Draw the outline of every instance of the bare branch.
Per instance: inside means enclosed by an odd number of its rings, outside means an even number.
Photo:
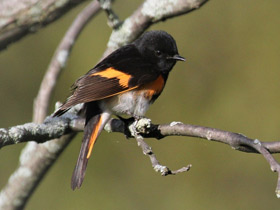
[[[106,13],[108,17],[108,24],[111,28],[116,29],[122,24],[122,23],[116,13],[113,11],[112,6],[112,0],[98,0],[100,4],[100,5],[104,10]]]
[[[18,40],[24,36],[30,33],[34,33],[42,27],[52,22],[57,19],[63,15],[72,8],[78,4],[83,2],[83,0],[24,0],[26,1],[18,0],[11,0],[7,1],[0,1],[0,20],[1,18],[0,27],[0,50],[6,48],[9,44]]]
[[[56,140],[35,146],[35,143],[28,143],[21,154],[20,160],[25,159],[29,163],[28,167],[20,162],[18,169],[11,175],[10,180],[21,180],[19,181],[25,184],[19,184],[14,181],[7,184],[0,194],[0,206],[6,206],[2,209],[22,209],[38,184],[63,150],[74,137],[75,136],[75,132]],[[39,92],[34,104],[34,113],[33,118],[35,122],[40,123],[43,121],[46,116],[51,96],[58,77],[67,60],[73,45],[78,36],[84,27],[88,22],[100,9],[98,2],[95,1],[89,4],[77,17],[65,35],[58,48],[54,56],[42,82]],[[24,177],[20,172],[26,168],[31,168],[36,168],[36,171],[29,176]],[[35,127],[30,133],[43,132],[35,123]],[[8,139],[10,134],[14,134],[10,128],[9,133],[2,129],[2,134],[5,134]],[[29,134],[21,136],[27,140],[27,138],[38,140],[38,138],[33,137]],[[66,128],[64,123],[61,123],[59,129],[63,132]],[[21,135],[26,128],[22,127],[13,130],[20,130]],[[38,156],[29,155],[32,153],[41,154]],[[27,124],[27,127],[32,127],[32,124]],[[15,205],[12,201],[17,200]],[[36,152],[32,150],[36,147]],[[45,133],[46,137],[50,134]],[[12,196],[6,196],[11,194],[12,191]],[[54,150],[53,148],[58,148]],[[15,140],[16,144],[17,140]]]
[[[256,153],[262,154],[269,164],[272,171],[278,173],[278,180],[276,190],[277,197],[280,197],[280,180],[280,165],[274,158],[271,153],[280,153],[280,142],[262,142],[257,139],[251,139],[241,134],[234,133],[211,128],[186,124],[179,122],[173,122],[169,124],[161,125],[152,125],[150,119],[145,118],[135,122],[131,122],[130,124],[126,124],[121,120],[113,119],[106,125],[105,129],[109,132],[119,132],[127,134],[126,131],[130,131],[129,136],[134,136],[138,144],[141,148],[144,154],[149,156],[150,160],[155,171],[159,172],[163,175],[176,174],[190,170],[191,164],[176,171],[171,171],[168,167],[160,164],[150,146],[145,142],[143,137],[152,137],[160,139],[169,136],[188,136],[195,137],[227,144],[228,145],[235,149],[243,152]],[[10,128],[10,132],[2,132],[8,129],[0,129],[0,145],[4,146],[15,143],[24,142],[31,138],[39,142],[43,142],[49,140],[53,137],[59,137],[73,131],[79,131],[83,129],[84,120],[80,118],[76,118],[74,114],[68,114],[63,117],[55,118],[47,118],[44,124],[39,125],[32,123],[27,124]]]
[[[186,14],[194,10],[199,8],[209,0],[176,0],[178,1],[170,0],[160,0],[162,1],[154,0],[146,0],[132,15],[125,20],[121,26],[115,29],[112,33],[109,41],[107,45],[108,47],[104,54],[104,56],[109,54],[116,49],[123,45],[131,42],[137,38],[141,34],[151,25],[160,21],[163,21],[169,18],[175,17],[184,14]]]
[[[158,130],[158,138],[161,138],[161,134],[163,136],[171,135],[186,136],[197,137],[213,141],[224,143],[229,145],[236,150],[246,152],[257,153],[257,151],[250,146],[253,141],[252,139],[248,138],[242,134],[230,132],[212,128],[193,125],[187,124],[183,124],[180,122],[173,122],[169,124],[160,125],[153,129]],[[261,142],[264,147],[269,150],[270,153],[280,153],[280,142]]]
[[[264,146],[258,139],[253,140],[255,141],[250,141],[247,146],[249,146],[253,148],[261,154],[262,154],[269,164],[273,172],[277,172],[278,174],[277,184],[275,192],[277,197],[280,198],[280,179],[279,181],[280,173],[280,166],[279,164],[269,152]]]
[[[51,93],[53,87],[49,86],[54,81],[56,81],[57,76],[53,79],[48,80],[47,78],[48,72],[45,77],[47,81],[43,81],[37,98],[35,103],[38,108],[34,109],[35,110],[34,115],[35,119],[38,118],[36,119],[42,120],[43,116],[47,113],[47,106],[50,95],[50,91]],[[164,20],[169,17],[172,17],[187,13],[205,3],[208,0],[192,0],[186,5],[180,5],[172,4],[168,7],[172,10],[163,10],[162,13],[161,17],[156,19],[157,20],[153,23],[160,21],[160,20]],[[137,37],[141,31],[141,34],[150,24],[151,26],[150,19],[148,18],[142,20],[142,24],[147,26],[147,27],[141,27],[141,25],[138,25],[139,29],[130,31],[125,31],[125,35],[128,36],[132,36]],[[122,46],[128,42],[124,36],[120,36],[118,40],[118,46]],[[127,18],[127,20],[135,22],[137,22],[139,17],[134,13],[131,17]],[[112,14],[111,4],[104,9],[106,9],[110,20],[110,14]],[[45,91],[44,84],[47,84],[47,88],[51,87],[51,91],[50,90],[49,94],[45,94]],[[125,22],[122,26],[123,30],[124,30],[127,25]],[[109,51],[107,50],[106,52],[112,51],[112,50],[117,48],[115,48],[109,47]],[[150,0],[146,0],[144,4],[147,3],[147,4],[152,1]],[[141,11],[140,10],[143,6],[142,4],[137,11]],[[165,0],[161,1],[166,4],[166,2],[168,3],[169,2]],[[184,1],[181,1],[179,4],[184,4]],[[119,30],[119,26],[114,28]],[[58,73],[53,73],[53,75],[57,74],[58,76]],[[113,16],[114,19],[116,19],[116,16]],[[176,9],[171,9],[174,7]],[[145,20],[147,24],[143,24],[145,23]],[[158,13],[161,11],[157,11]],[[112,36],[111,36],[110,40],[111,40]],[[104,3],[103,6],[104,8]],[[184,11],[185,8],[185,13]],[[114,35],[114,30],[113,33]],[[53,86],[55,85],[54,83]]]
[[[33,119],[36,119],[37,122],[42,122],[46,116],[48,111],[49,103],[52,94],[58,78],[62,70],[65,66],[69,56],[71,52],[72,47],[79,35],[88,22],[100,11],[100,7],[98,1],[94,1],[88,5],[76,18],[66,33],[59,45],[51,61],[43,79],[40,88],[39,92],[35,100],[34,104],[34,108]]]
[[[173,123],[160,125],[150,124],[148,128],[146,124],[138,126],[137,129],[138,133],[145,138],[155,138],[159,140],[168,136],[185,136],[194,137],[226,144],[239,151],[250,153],[261,153],[254,146],[254,142],[258,141],[270,153],[280,153],[280,141],[267,142],[251,139],[241,134],[221,130],[212,128],[188,124],[184,124],[180,122],[171,122]],[[84,123],[84,119],[76,116],[75,114],[76,110],[72,112],[71,111],[63,116],[54,118],[48,117],[43,124],[31,123],[27,123],[23,125],[20,125],[9,128],[0,128],[0,147],[34,140],[40,143],[50,140],[53,138],[58,138],[73,131],[75,132],[83,130]],[[127,135],[125,127],[126,126],[120,119],[111,119],[104,128],[108,132],[119,132]],[[50,133],[46,132],[47,129]]]
[[[117,48],[133,40],[152,24],[162,20],[190,12],[195,9],[204,4],[207,0],[178,0],[175,5],[172,0],[162,0],[160,4],[156,3],[159,1],[146,0],[142,6],[128,18],[124,22],[120,27],[116,27],[111,36],[105,55],[111,52]],[[25,180],[20,181],[26,184],[18,186],[21,189],[17,189],[13,184],[13,182],[9,182],[0,195],[0,200],[4,205],[0,204],[7,209],[6,205],[11,201],[8,195],[11,190],[13,194],[12,200],[18,200],[18,204],[17,206],[10,204],[10,209],[17,209],[22,208],[45,173],[54,161],[48,161],[48,153],[42,151],[48,151],[48,148],[57,147],[57,141],[52,141],[41,145],[36,145],[36,152],[42,155],[39,157],[32,157],[32,168],[41,165],[44,167],[38,167],[38,172],[31,177],[25,177]],[[49,99],[53,90],[55,83],[61,69],[65,64],[76,37],[82,29],[84,24],[86,24],[88,20],[83,20],[74,27],[81,27],[74,36],[69,38],[70,42],[66,42],[66,47],[60,45],[52,61],[43,81],[38,95],[35,102],[34,113],[34,121],[38,123],[42,122],[46,115],[49,104]],[[20,165],[17,171],[12,175],[13,179],[21,179],[18,172],[26,167]],[[28,152],[23,152],[20,159],[29,159],[31,158]],[[24,151],[31,151],[34,146],[33,144],[28,144]],[[89,15],[85,13],[85,19],[92,17],[93,13]],[[68,144],[61,144],[61,151]],[[186,169],[182,168],[172,173],[176,173]],[[73,136],[70,136],[66,138],[68,143]],[[50,162],[49,165],[41,164],[45,162]],[[21,141],[18,138],[15,142]],[[67,126],[62,126],[62,128],[67,128]],[[152,9],[148,7],[152,5]],[[67,32],[65,39],[67,39]]]
[[[77,129],[78,124],[81,124],[80,127],[83,127],[84,120],[79,118],[75,115],[71,114],[67,114],[67,117],[60,118],[56,118],[52,119],[51,117],[47,118],[43,124],[32,123],[28,123],[21,125],[12,127],[7,129],[1,128],[0,131],[0,150],[4,146],[21,143],[26,142],[34,141],[38,143],[42,143],[52,139],[59,138],[66,134],[73,133],[73,131],[82,131]],[[50,119],[50,123],[48,122]]]
[[[140,132],[145,133],[149,133],[149,128],[151,128],[151,120],[146,118],[136,121],[129,126],[129,129],[132,136],[134,136],[138,144],[138,145],[142,150],[144,155],[147,155],[150,159],[153,169],[157,172],[161,173],[162,176],[173,175],[175,175],[179,173],[185,172],[190,170],[191,166],[190,164],[175,171],[171,171],[168,167],[160,164],[150,146],[145,142],[143,137],[141,136]]]
[[[62,138],[53,140],[40,145],[34,142],[30,142],[27,147],[24,148],[21,155],[18,169],[10,177],[6,185],[0,193],[0,209],[10,210],[14,209],[18,210],[23,209],[28,199],[38,184],[44,176],[49,168],[59,156],[67,145],[69,144],[76,134],[77,133],[73,133],[63,136]],[[31,183],[38,183],[36,184],[29,184]]]

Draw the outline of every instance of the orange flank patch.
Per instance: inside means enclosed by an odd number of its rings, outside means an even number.
[[[100,115],[100,118],[91,135],[88,147],[87,159],[89,159],[90,156],[94,145],[96,141],[100,128],[102,122],[102,118]]]
[[[145,90],[145,97],[150,99],[156,94],[160,94],[163,89],[165,82],[162,76],[159,76],[155,81],[151,82],[146,85],[142,86],[141,91]]]
[[[119,79],[119,85],[126,88],[128,87],[128,84],[131,77],[131,75],[124,73],[113,68],[108,68],[103,71],[94,73],[95,74],[91,74],[91,76],[99,76],[109,78],[107,79],[115,78]]]

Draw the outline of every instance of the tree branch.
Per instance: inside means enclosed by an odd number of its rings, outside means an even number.
[[[105,53],[104,56],[119,47],[133,40],[152,24],[166,19],[190,12],[195,9],[204,4],[208,0],[178,0],[175,5],[172,0],[161,0],[159,5],[158,2],[160,1],[146,0],[142,6],[141,6],[128,18],[124,22],[120,27],[115,27],[108,43],[108,48]],[[48,161],[48,153],[43,151],[48,151],[48,148],[57,147],[57,141],[52,141],[45,144],[36,146],[36,153],[40,153],[42,157],[31,157],[35,159],[31,161],[33,168],[42,163],[46,162],[50,165],[41,164],[45,167],[38,167],[39,172],[30,177],[30,176],[24,178],[26,179],[20,181],[26,184],[18,186],[20,190],[10,182],[9,182],[0,194],[0,207],[3,204],[10,204],[9,209],[19,209],[23,208],[27,200],[43,176],[54,161]],[[53,68],[57,70],[48,70],[43,81],[38,95],[34,104],[34,121],[40,123],[45,118],[49,104],[49,100],[61,68],[64,66],[68,57],[75,38],[69,40],[67,49],[66,49],[60,45],[50,65],[49,69]],[[37,25],[30,24],[25,26],[29,29],[23,29],[24,33],[18,28],[19,32],[15,33],[8,37],[4,37],[3,42],[5,47],[12,40],[16,40],[17,36],[21,37],[27,32],[31,31],[32,27]],[[18,171],[25,169],[24,165],[20,164],[20,165],[16,172],[12,175],[13,179],[20,178]],[[78,34],[83,27],[88,21],[82,21],[75,26],[80,28]],[[20,159],[30,158],[29,152],[22,152]],[[25,151],[31,151],[34,144],[28,144],[24,150]],[[18,189],[13,191],[13,199],[6,195],[13,189]],[[12,204],[11,200],[18,200],[19,207]],[[70,142],[73,136],[71,134],[65,141]],[[39,130],[38,128],[29,133],[30,135],[35,133]],[[66,135],[67,126],[61,126],[62,130],[64,129]],[[61,144],[61,152],[67,144]],[[30,124],[26,127],[39,126],[35,124]],[[155,8],[148,8],[148,6],[155,6],[155,2],[157,2]],[[7,131],[2,130],[2,134],[7,135]],[[12,142],[20,142],[19,138]],[[10,144],[7,140],[5,140],[5,144]],[[91,16],[84,15],[89,19]],[[68,39],[67,34],[64,38]],[[29,136],[31,139],[36,137]],[[4,209],[8,209],[6,205]],[[20,130],[25,129],[21,127]],[[46,87],[47,91],[44,90]],[[25,136],[25,141],[27,140]],[[37,141],[42,141],[42,139]]]
[[[20,157],[19,166],[17,170],[11,175],[6,186],[2,190],[0,194],[0,209],[10,210],[14,209],[18,210],[23,209],[26,203],[30,196],[42,179],[50,167],[57,159],[66,147],[71,141],[75,136],[77,134],[72,132],[71,134],[65,135],[59,139],[53,140],[40,145],[34,142],[29,142],[29,146],[23,149]]]
[[[257,153],[262,154],[269,164],[272,171],[278,173],[278,180],[276,190],[277,197],[280,197],[280,164],[273,158],[272,153],[280,153],[280,142],[262,142],[257,139],[251,139],[241,134],[206,127],[187,124],[184,124],[180,122],[173,122],[169,124],[157,125],[152,124],[149,119],[144,118],[136,122],[130,122],[129,124],[125,124],[122,120],[112,119],[105,127],[106,132],[120,132],[125,134],[130,137],[133,136],[142,150],[144,154],[149,156],[150,160],[155,171],[159,172],[163,175],[176,174],[190,170],[191,164],[176,171],[172,171],[166,166],[161,165],[157,159],[150,146],[144,141],[144,137],[161,139],[168,136],[190,136],[226,144],[237,150],[242,152]],[[53,137],[59,137],[72,132],[80,131],[83,129],[84,119],[78,118],[72,114],[68,114],[63,117],[55,118],[47,118],[44,124],[37,124],[31,123],[6,129],[0,129],[0,145],[4,146],[15,143],[26,142],[27,140],[26,136],[40,143],[49,140]],[[59,128],[54,128],[59,125]]]
[[[58,78],[62,70],[65,66],[71,51],[73,45],[87,23],[100,11],[100,7],[98,1],[94,1],[88,5],[75,19],[58,46],[51,61],[43,79],[41,83],[40,89],[36,98],[34,102],[34,106],[33,119],[36,119],[37,122],[42,122],[47,115],[50,100],[55,86]]]
[[[212,128],[188,124],[184,124],[180,122],[171,122],[173,123],[159,125],[155,124],[141,125],[137,127],[137,132],[145,138],[155,138],[159,140],[169,136],[184,136],[200,138],[206,140],[227,144],[236,150],[248,153],[261,153],[259,149],[256,145],[260,144],[270,153],[280,153],[280,141],[274,142],[265,142],[249,138],[241,134]],[[38,143],[42,143],[52,139],[61,137],[72,132],[78,132],[83,131],[84,119],[77,116],[75,114],[77,110],[73,110],[63,116],[54,118],[50,116],[41,124],[33,123],[28,123],[8,128],[0,128],[0,149],[5,146],[31,141],[35,141]],[[116,119],[111,119],[104,128],[108,132],[119,132],[127,135],[126,130],[130,132],[128,137],[134,137],[129,126],[124,124],[122,120]]]
[[[151,148],[144,140],[144,139],[141,134],[150,133],[149,129],[152,127],[151,120],[146,118],[140,120],[135,122],[128,126],[129,128],[130,133],[136,140],[138,144],[138,145],[142,150],[144,155],[147,155],[150,159],[153,169],[157,172],[161,173],[162,176],[173,175],[184,172],[189,171],[191,167],[191,164],[185,167],[183,167],[175,171],[171,171],[168,167],[160,164]],[[126,129],[127,128],[123,129],[126,130]]]
[[[31,141],[35,141],[38,143],[42,143],[51,139],[60,137],[69,133],[83,131],[84,119],[77,116],[76,115],[77,110],[69,111],[61,117],[52,118],[51,116],[46,118],[43,124],[29,123],[8,128],[0,128],[0,149],[5,146]],[[241,134],[221,130],[212,128],[188,124],[184,124],[180,122],[173,122],[169,124],[160,124],[162,125],[151,124],[149,128],[141,126],[137,128],[142,136],[146,138],[155,138],[159,140],[168,136],[186,136],[199,138],[226,144],[239,151],[249,153],[258,153],[260,152],[252,147],[252,143],[256,141]],[[126,134],[125,130],[126,126],[121,120],[115,119],[111,119],[104,129],[108,132],[117,132]],[[280,153],[280,141],[265,142],[259,141],[268,151],[270,153]]]
[[[129,43],[133,41],[140,35],[149,27],[153,24],[161,21],[188,13],[203,6],[208,0],[176,0],[178,1],[170,0],[160,0],[162,1],[154,0],[146,0],[135,12],[122,23],[122,25],[114,29],[111,35],[108,43],[107,48],[103,56],[105,56],[109,54],[116,49],[125,44]]]
[[[43,124],[33,123],[35,122],[28,123],[21,125],[12,127],[7,129],[3,128],[0,129],[0,149],[5,146],[10,145],[26,142],[34,141],[38,143],[43,143],[49,140],[62,137],[64,135],[78,131],[80,131],[83,129],[77,129],[77,126],[83,127],[84,121],[72,113],[67,113],[66,117],[56,118],[48,117]]]
[[[26,35],[30,33],[34,33],[42,27],[54,21],[60,17],[65,14],[71,9],[84,1],[85,0],[25,0],[24,2],[21,0],[10,0],[6,1],[1,1],[0,6],[0,50],[5,49],[9,44],[18,40]]]
[[[100,4],[100,5],[105,12],[106,12],[108,19],[108,24],[111,28],[115,29],[119,29],[118,28],[122,23],[116,13],[113,11],[112,6],[112,0],[98,0]]]
[[[18,169],[11,175],[10,179],[19,180],[25,184],[18,185],[17,182],[9,182],[1,192],[0,195],[0,207],[5,205],[5,209],[22,209],[38,184],[55,161],[59,156],[59,155],[74,137],[76,133],[72,133],[57,140],[34,146],[34,143],[28,143],[21,154],[20,159],[27,159],[31,163],[27,166],[31,169],[36,168],[36,172],[32,173],[32,176],[26,176],[28,177],[21,176],[21,171],[25,170],[26,166],[20,162]],[[89,21],[100,9],[98,2],[94,1],[87,6],[77,17],[72,24],[58,47],[41,84],[40,89],[34,104],[34,108],[33,121],[40,124],[46,116],[48,109],[51,96],[58,77],[62,69],[65,65],[73,45],[84,27]],[[25,127],[18,127],[9,131],[1,130],[2,134],[6,134],[7,140],[9,135],[13,135],[15,130],[24,131]],[[44,132],[42,128],[36,127],[30,132]],[[23,136],[26,140],[33,137],[28,134]],[[31,156],[29,152],[40,154],[40,156]],[[60,124],[58,129],[63,127],[65,123]],[[27,124],[26,127],[32,127],[32,124]],[[16,204],[12,203],[13,200],[17,200]],[[50,136],[46,131],[45,136]],[[12,190],[12,197],[7,195],[11,194]],[[58,148],[55,150],[52,148]]]

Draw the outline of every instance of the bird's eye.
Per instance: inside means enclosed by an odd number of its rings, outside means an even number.
[[[158,50],[155,50],[155,54],[158,58],[159,57],[162,55],[162,52]]]

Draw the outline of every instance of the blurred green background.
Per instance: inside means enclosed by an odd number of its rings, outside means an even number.
[[[249,137],[267,141],[279,141],[280,133],[280,100],[279,96],[280,78],[280,15],[279,11],[280,1],[248,1],[238,0],[232,1],[212,0],[198,10],[184,16],[177,17],[155,25],[149,29],[167,30],[176,39],[180,54],[188,60],[177,64],[171,74],[164,92],[147,114],[155,123],[166,123],[178,121],[217,128],[244,134]],[[277,177],[270,169],[264,158],[259,155],[243,153],[233,150],[229,146],[200,139],[181,137],[170,137],[160,141],[150,139],[146,140],[152,147],[161,163],[165,164],[172,169],[177,169],[190,163],[194,166],[189,172],[174,176],[162,177],[153,171],[148,158],[144,156],[133,139],[127,140],[120,134],[103,132],[94,149],[93,155],[89,163],[85,180],[81,189],[73,192],[70,188],[70,178],[79,152],[82,133],[73,141],[48,173],[28,203],[26,209],[36,210],[87,209],[242,209],[279,209],[280,203],[274,193]],[[73,19],[88,1],[59,20],[35,34],[26,37],[12,45],[0,53],[0,93],[1,97],[0,110],[0,128],[31,122],[33,101],[45,71],[56,48]],[[78,39],[66,68],[61,76],[53,98],[52,107],[55,101],[63,101],[69,94],[69,88],[74,81],[96,64],[104,52],[111,30],[108,26],[105,14],[102,12],[89,24]],[[4,186],[10,175],[18,165],[18,157],[24,144],[4,147],[0,152],[0,187]],[[138,7],[142,1],[117,0],[114,5],[115,11],[123,20]]]

